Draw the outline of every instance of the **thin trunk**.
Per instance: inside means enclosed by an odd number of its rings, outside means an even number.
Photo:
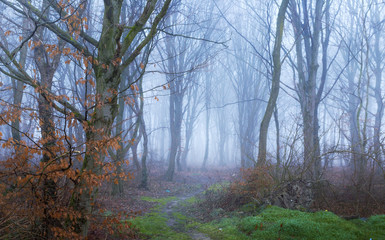
[[[205,151],[202,165],[201,169],[204,170],[206,170],[208,160],[209,148],[209,130],[210,114],[207,106],[206,108],[206,116],[205,133],[206,140],[205,145]]]
[[[185,142],[181,157],[181,165],[182,169],[186,169],[187,167],[187,157],[188,155],[194,128],[195,122],[197,118],[197,109],[199,102],[198,94],[199,90],[199,88],[198,90],[199,85],[195,84],[191,86],[191,87],[187,89],[187,105],[185,106],[186,110],[185,110],[187,113],[185,121]],[[190,76],[187,78],[190,78],[191,74]]]
[[[267,149],[267,139],[268,129],[272,115],[276,106],[276,102],[278,97],[280,86],[281,64],[280,54],[282,42],[284,25],[286,11],[290,0],[282,0],[279,11],[277,19],[276,36],[273,53],[273,68],[272,85],[270,94],[267,106],[260,126],[259,143],[259,148],[257,164],[259,166],[265,165],[266,161]]]
[[[227,161],[226,156],[225,149],[227,133],[226,128],[226,122],[227,120],[223,113],[225,113],[221,109],[219,113],[218,111],[218,123],[219,139],[218,143],[219,155],[219,165],[221,166],[225,166]]]
[[[192,129],[189,129],[192,127],[186,126],[185,137],[185,141],[184,148],[182,152],[180,162],[181,160],[181,169],[183,170],[187,168],[187,158],[192,135]]]
[[[142,131],[143,139],[143,152],[141,160],[141,182],[140,187],[146,189],[148,188],[148,178],[147,161],[146,163],[148,152],[148,137],[147,135],[144,120],[142,115],[142,121],[140,130]]]
[[[12,128],[11,130],[12,136],[15,142],[20,142],[21,138],[20,133],[20,117],[21,107],[23,96],[24,84],[23,82],[12,79],[13,93],[13,102],[14,106],[17,110],[16,111],[16,115],[14,119],[11,123]],[[19,63],[23,70],[25,68],[28,49],[26,43],[21,50],[20,52],[19,59]],[[23,37],[26,37],[26,33],[28,26],[28,22],[27,18],[23,18]]]
[[[143,83],[143,78],[140,78],[139,82],[140,100],[140,106],[139,111],[138,118],[140,118],[140,128],[141,134],[143,137],[143,152],[141,160],[141,180],[140,187],[146,189],[148,188],[148,172],[147,165],[148,145],[148,136],[146,131],[146,127],[143,115],[144,111],[144,104]],[[148,57],[146,61],[147,63],[148,61]]]
[[[210,118],[210,114],[211,88],[211,81],[210,79],[206,79],[205,99],[206,117],[206,133],[205,131],[206,137],[205,150],[204,157],[201,169],[204,170],[206,170],[208,160],[209,152],[209,146],[210,141],[209,136],[210,138],[209,130]]]
[[[279,176],[281,176],[281,164],[280,141],[280,130],[278,114],[278,109],[276,105],[274,113],[274,119],[276,131],[276,175],[279,180]]]
[[[138,139],[135,140],[135,142],[131,147],[131,149],[133,157],[133,161],[137,171],[140,172],[142,171],[140,161],[139,163],[138,154],[138,150],[137,150],[139,143],[138,141],[141,137],[142,132],[143,131],[139,130],[140,131],[140,135]]]
[[[382,63],[383,59],[382,56],[382,52],[380,49],[380,45],[381,31],[377,30],[375,33],[375,40],[373,54],[374,61],[375,67],[374,65],[375,85],[374,94],[377,109],[375,114],[374,133],[374,148],[375,160],[377,163],[377,168],[379,173],[381,172],[381,168],[383,160],[381,149],[381,142],[380,137],[381,133],[382,119],[384,112],[384,107],[382,91],[381,85],[382,81],[382,68],[383,70]]]

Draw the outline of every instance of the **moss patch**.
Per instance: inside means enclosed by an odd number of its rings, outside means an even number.
[[[141,196],[141,200],[149,202],[154,202],[162,204],[160,205],[162,206],[173,200],[177,199],[176,197],[172,197],[160,198],[142,197]]]
[[[259,208],[253,204],[246,205],[238,210],[238,212],[226,212],[222,213],[223,209],[213,210],[213,214],[220,210],[221,212],[217,214],[217,219],[207,223],[200,222],[184,214],[184,211],[178,212],[178,208],[173,208],[172,211],[164,211],[167,204],[175,200],[182,201],[176,197],[158,198],[141,197],[142,200],[158,204],[148,213],[133,220],[127,220],[139,229],[144,239],[177,239],[184,240],[191,239],[190,234],[196,232],[205,234],[214,240],[247,240],[256,239],[267,240],[278,239],[282,240],[299,239],[325,240],[334,239],[365,240],[371,239],[375,240],[380,239],[384,239],[385,233],[385,215],[373,216],[368,219],[357,219],[349,221],[341,218],[329,211],[323,211],[311,213],[285,209],[273,206],[267,206],[265,209]],[[191,197],[177,204],[184,207],[194,209],[198,201],[195,197]],[[221,185],[213,187],[213,191],[220,191]],[[169,226],[166,224],[171,220],[174,222]]]
[[[229,218],[224,218],[218,221],[214,221],[204,225],[199,225],[199,230],[207,234],[213,239],[269,239],[314,239],[318,240],[339,239],[381,239],[385,234],[385,215],[374,216],[365,221],[358,220],[356,221],[348,221],[341,218],[330,212],[325,211],[314,213],[308,213],[274,207],[269,207],[260,214],[242,218],[235,217]]]
[[[177,232],[171,229],[167,224],[167,218],[163,216],[159,213],[154,212],[141,217],[138,217],[131,221],[134,226],[138,228],[140,232],[146,236],[151,239],[182,239],[180,240],[188,239],[192,239],[186,234]]]
[[[191,239],[187,234],[178,232],[173,230],[167,225],[168,219],[167,214],[162,212],[162,208],[169,202],[177,199],[176,197],[158,198],[142,197],[141,200],[159,203],[158,205],[153,208],[151,212],[148,213],[143,216],[137,217],[132,220],[125,220],[131,222],[135,227],[139,229],[140,233],[149,239],[179,239],[184,240]],[[180,221],[184,221],[185,216],[177,213],[173,213],[174,217]]]

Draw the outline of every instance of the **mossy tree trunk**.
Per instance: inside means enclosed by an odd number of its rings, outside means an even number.
[[[156,34],[158,24],[166,14],[172,0],[147,0],[143,10],[133,26],[129,26],[129,33],[123,39],[122,34],[125,27],[120,21],[123,0],[103,0],[104,8],[102,20],[102,27],[98,40],[82,31],[69,32],[67,26],[60,21],[51,21],[45,14],[46,10],[41,11],[31,1],[17,0],[17,4],[2,0],[0,1],[17,13],[29,18],[35,25],[47,30],[56,37],[67,43],[76,50],[82,60],[92,66],[95,86],[94,106],[84,115],[72,104],[64,99],[59,98],[47,88],[47,84],[36,82],[17,62],[13,60],[12,53],[3,47],[2,48],[12,64],[5,66],[14,78],[39,90],[42,102],[47,100],[52,108],[67,116],[71,113],[82,125],[86,136],[86,151],[81,169],[79,173],[79,180],[70,204],[82,212],[84,221],[79,222],[83,236],[87,236],[89,224],[88,216],[92,211],[92,203],[95,199],[96,187],[90,185],[90,179],[101,173],[101,165],[107,153],[108,142],[111,137],[111,128],[119,109],[117,102],[118,96],[118,89],[121,79],[121,74],[136,58]],[[68,20],[66,10],[54,2],[49,1],[50,8],[57,12],[55,16],[61,17],[64,21]],[[146,36],[133,43],[145,26],[150,26]],[[150,21],[156,7],[160,8]],[[75,9],[79,10],[84,8],[83,3]],[[123,60],[123,56],[128,56]]]

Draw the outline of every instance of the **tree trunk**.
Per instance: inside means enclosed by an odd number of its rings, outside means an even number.
[[[24,84],[23,82],[12,79],[13,93],[13,103],[15,107],[16,109],[17,107],[16,115],[14,119],[11,123],[11,131],[13,139],[18,143],[21,139],[20,132],[20,114],[23,95],[24,88]],[[20,52],[19,61],[20,66],[24,69],[25,69],[27,54],[28,50],[27,45],[24,45]],[[27,34],[26,33],[28,26],[28,22],[27,18],[23,18],[23,37],[25,38]]]
[[[281,175],[281,161],[280,144],[280,128],[279,123],[278,112],[277,105],[275,108],[274,115],[274,119],[276,131],[276,150],[277,148],[276,157],[276,176],[278,180]]]
[[[177,90],[170,94],[170,124],[171,142],[169,160],[169,165],[165,177],[166,181],[172,181],[174,176],[176,160],[177,155],[179,150],[180,150],[181,138],[182,113],[182,98],[179,93],[178,89],[171,87],[171,89]],[[169,85],[172,85],[179,84],[174,82]]]
[[[76,230],[81,231],[84,238],[88,237],[89,217],[92,212],[92,204],[96,196],[97,184],[92,183],[100,181],[101,168],[106,155],[106,151],[110,147],[111,131],[119,107],[117,103],[121,72],[132,63],[153,38],[157,32],[158,25],[167,13],[171,0],[158,1],[154,0],[147,0],[143,10],[134,25],[129,26],[129,31],[126,37],[122,38],[122,34],[126,26],[120,22],[120,16],[123,0],[104,0],[102,28],[97,40],[81,30],[85,29],[84,19],[81,15],[84,5],[87,1],[67,7],[76,11],[72,14],[66,15],[68,9],[63,8],[54,1],[43,0],[43,11],[39,11],[38,7],[34,6],[35,2],[21,0],[16,3],[1,0],[1,2],[18,14],[31,18],[36,24],[38,30],[30,32],[39,35],[40,29],[49,29],[51,39],[61,39],[70,45],[70,51],[75,54],[76,64],[92,65],[93,74],[85,73],[94,77],[95,89],[90,97],[94,104],[91,108],[87,109],[85,116],[77,109],[77,105],[84,105],[80,101],[73,104],[55,94],[46,90],[50,88],[46,83],[39,84],[29,75],[29,71],[24,70],[12,59],[11,66],[5,66],[13,77],[28,84],[42,96],[39,100],[39,104],[46,104],[48,107],[38,107],[41,112],[48,111],[48,116],[41,116],[47,125],[42,127],[42,134],[48,136],[48,141],[42,136],[42,140],[47,147],[52,144],[49,132],[54,119],[48,119],[51,107],[55,107],[55,110],[69,118],[72,116],[84,127],[86,146],[82,165],[78,172],[76,185],[70,201],[70,206],[79,211],[82,219],[75,223]],[[41,51],[40,56],[45,52],[46,62],[52,64],[56,61],[40,47],[35,47],[35,51]],[[49,11],[48,5],[57,12],[54,18],[50,19],[46,15]],[[144,38],[138,37],[145,27],[149,27]],[[47,156],[52,158],[55,153],[51,151],[44,151]],[[127,53],[128,57],[122,61],[123,56]],[[69,26],[74,27],[73,31],[69,31]],[[59,46],[59,54],[63,50]],[[153,12],[159,6],[159,11]],[[72,17],[78,18],[73,21]]]
[[[380,141],[381,133],[382,119],[384,112],[384,105],[381,85],[382,81],[382,72],[383,52],[380,48],[380,40],[382,31],[376,30],[374,38],[375,38],[373,53],[374,65],[375,84],[374,95],[376,101],[377,109],[375,114],[374,131],[374,148],[375,160],[377,163],[377,172],[380,174],[383,160],[381,149],[381,139]],[[378,19],[378,13],[377,16]]]
[[[227,160],[225,152],[225,147],[227,134],[226,127],[226,119],[223,115],[222,112],[217,114],[219,114],[218,124],[219,138],[218,144],[219,154],[219,165],[221,166],[225,166],[227,162]]]
[[[55,161],[56,155],[55,149],[56,139],[53,109],[48,99],[43,94],[39,94],[37,102],[38,102],[38,109],[40,124],[43,153],[42,155],[41,162],[45,165],[49,165],[51,161],[57,162]],[[40,74],[40,83],[45,89],[41,91],[47,90],[51,92],[52,88],[53,78],[61,58],[61,54],[56,55],[52,58],[48,56],[49,54],[45,51],[44,42],[46,38],[44,35],[45,33],[43,28],[39,28],[36,33],[35,40],[40,41],[42,44],[34,49],[34,58]],[[53,214],[51,204],[56,202],[57,194],[57,186],[53,179],[48,175],[43,175],[42,188],[42,197],[41,201],[44,206],[43,213],[42,226],[43,236],[49,238],[53,237],[52,227],[55,227],[56,221],[53,217]],[[42,11],[44,11],[44,16],[48,18],[50,14],[50,3],[48,0],[44,0],[42,6]],[[61,51],[64,45],[64,41],[60,40],[57,42],[58,48]]]
[[[147,161],[146,163],[148,152],[148,137],[147,135],[144,121],[143,116],[141,116],[142,120],[141,126],[140,130],[142,131],[143,139],[143,152],[141,160],[141,182],[140,187],[146,189],[148,188],[148,176]]]
[[[276,35],[273,53],[273,68],[272,85],[270,94],[268,102],[263,119],[260,126],[259,143],[259,148],[257,164],[259,166],[265,165],[266,161],[266,156],[267,152],[266,148],[267,144],[267,136],[269,124],[273,113],[276,106],[276,102],[278,97],[280,85],[281,65],[280,53],[281,49],[283,34],[285,16],[286,12],[289,2],[289,0],[282,0],[279,10],[277,20]]]
[[[206,105],[206,117],[205,134],[206,138],[205,147],[205,151],[202,165],[201,169],[205,171],[207,166],[209,151],[209,138],[210,134],[209,133],[209,129],[210,115],[208,107]]]
[[[301,12],[303,15],[303,22],[296,8],[297,6],[295,2],[291,5],[292,21],[296,41],[295,45],[297,57],[297,68],[299,79],[299,83],[296,87],[301,107],[301,111],[303,123],[304,149],[304,168],[306,177],[315,180],[319,178],[320,168],[320,152],[318,132],[318,96],[319,92],[316,91],[317,86],[316,82],[317,78],[318,62],[318,56],[320,44],[320,34],[322,30],[322,10],[324,2],[323,0],[316,0],[314,13],[313,32],[310,32],[310,18],[307,0],[302,0],[302,7]],[[305,58],[303,55],[303,48],[305,51]]]
[[[144,111],[144,104],[143,83],[143,78],[141,77],[139,81],[140,100],[140,104],[138,118],[140,118],[140,128],[141,134],[143,137],[143,152],[141,160],[141,180],[140,187],[146,189],[148,188],[148,172],[147,165],[148,145],[148,136],[146,131],[146,127],[143,115]],[[147,57],[146,63],[148,62],[148,58]]]
[[[120,147],[112,157],[114,162],[116,174],[114,181],[112,181],[112,190],[111,195],[114,196],[118,195],[121,196],[124,194],[123,183],[121,177],[120,177],[122,173],[122,164],[127,151],[124,151],[123,138],[123,121],[125,108],[125,104],[124,100],[122,96],[120,96],[119,99],[119,110],[116,118],[116,122],[115,135],[120,137],[119,143]],[[125,81],[121,81],[120,85],[120,89],[125,89],[126,85]],[[123,76],[126,74],[122,74]],[[111,152],[110,155],[112,155]]]

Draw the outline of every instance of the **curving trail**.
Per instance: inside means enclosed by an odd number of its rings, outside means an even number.
[[[188,234],[193,240],[211,240],[211,238],[204,234],[194,229],[186,229],[186,221],[181,221],[176,215],[181,213],[180,212],[183,203],[188,199],[199,194],[200,193],[204,191],[203,187],[197,191],[191,193],[187,193],[180,196],[175,196],[178,198],[176,199],[171,201],[162,208],[161,211],[167,218],[167,225],[175,231]]]
[[[197,196],[214,184],[226,182],[230,182],[235,175],[233,169],[214,169],[210,171],[200,171],[178,172],[173,182],[167,182],[160,178],[154,178],[150,183],[149,189],[144,191],[131,192],[131,196],[141,196],[133,201],[133,205],[139,208],[145,205],[149,211],[145,211],[145,214],[135,220],[140,233],[147,237],[147,239],[162,240],[166,239],[201,240],[211,240],[216,236],[206,234],[206,230],[203,219],[200,219],[203,209],[197,209],[197,204],[193,204]]]

